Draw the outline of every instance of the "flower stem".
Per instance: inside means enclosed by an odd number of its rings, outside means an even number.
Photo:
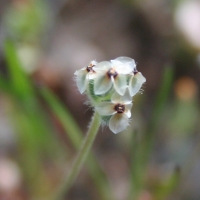
[[[64,175],[63,183],[62,183],[53,196],[53,197],[49,198],[52,200],[61,200],[63,197],[68,191],[75,180],[77,176],[80,171],[83,164],[93,143],[98,131],[101,121],[99,114],[96,111],[92,119],[88,132],[87,132],[85,140],[84,140],[81,148],[76,158],[72,167],[69,172]]]

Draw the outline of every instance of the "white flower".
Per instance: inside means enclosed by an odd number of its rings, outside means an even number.
[[[146,78],[140,73],[142,72],[139,72],[135,69],[131,78],[129,82],[129,91],[131,96],[133,96],[138,93],[141,88],[143,84],[144,83],[146,82]]]
[[[133,96],[137,93],[138,93],[141,88],[141,86],[142,86],[145,81],[146,83],[146,78],[140,73],[142,72],[138,72],[136,68],[136,64],[134,60],[128,57],[119,57],[114,60],[117,60],[123,63],[123,64],[127,64],[131,66],[134,66],[134,69],[133,69],[131,78],[129,82],[129,87],[130,95]]]
[[[130,112],[132,105],[132,99],[130,95],[128,89],[123,96],[121,96],[117,93],[114,93],[111,98],[111,102],[101,102],[97,107],[96,105],[96,110],[100,115],[104,116],[108,116],[112,115],[109,121],[109,126],[110,130],[116,134],[122,131],[127,127],[129,123],[129,119],[131,116],[131,110]]]
[[[94,78],[96,73],[95,72],[93,68],[97,63],[96,61],[91,61],[89,65],[88,66],[83,68],[79,70],[74,73],[75,74],[77,78],[76,79],[77,86],[81,94],[84,93],[87,87],[89,80],[90,79]]]
[[[135,64],[134,60],[127,57],[120,57],[113,60],[110,61],[112,62],[105,61],[98,63],[93,69],[95,70],[98,75],[95,77],[94,82],[94,92],[96,95],[100,95],[104,94],[110,90],[113,85],[117,93],[121,94],[119,95],[124,95],[125,92],[127,87],[127,77],[126,75],[131,73],[134,70]]]

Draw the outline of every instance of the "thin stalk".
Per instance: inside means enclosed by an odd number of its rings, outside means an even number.
[[[74,182],[78,174],[79,173],[84,162],[85,161],[91,147],[97,134],[98,130],[100,126],[101,120],[99,114],[96,112],[95,111],[90,127],[88,131],[85,139],[83,142],[83,144],[77,156],[71,169],[64,177],[63,181],[60,186],[56,191],[52,198],[49,199],[54,200],[61,200],[66,193],[67,193],[71,186]]]
[[[47,104],[48,104],[53,113],[56,115],[62,124],[64,129],[73,145],[75,147],[77,151],[79,150],[83,140],[83,135],[78,125],[68,110],[48,88],[42,87],[40,91],[42,96]],[[99,165],[99,164],[95,156],[91,151],[87,159],[90,162],[86,162],[88,169],[88,171],[90,175],[93,180],[98,192],[98,194],[101,200],[105,200],[110,199],[108,200],[114,199],[111,197],[110,186],[104,172]]]

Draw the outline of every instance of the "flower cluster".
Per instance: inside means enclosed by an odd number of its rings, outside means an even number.
[[[129,118],[131,117],[132,97],[139,92],[143,83],[147,81],[144,76],[136,70],[136,64],[134,60],[128,57],[119,57],[115,59],[110,61],[103,61],[98,63],[92,60],[88,66],[79,70],[75,72],[77,86],[81,94],[85,92],[88,96],[92,105],[95,109],[102,117],[102,121],[107,123],[111,131],[115,133],[118,133],[124,130],[128,126],[129,122]]]

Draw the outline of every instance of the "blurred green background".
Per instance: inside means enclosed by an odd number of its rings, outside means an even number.
[[[147,81],[143,86],[143,94],[136,95],[133,99],[132,117],[128,129],[122,133],[115,135],[106,128],[100,128],[91,153],[72,188],[64,199],[69,200],[194,200],[200,200],[199,184],[200,180],[200,138],[199,134],[200,126],[199,120],[200,50],[200,2],[196,0],[87,0],[2,0],[0,4],[0,200],[42,200],[47,198],[62,181],[63,174],[68,171],[80,147],[92,115],[93,110],[86,105],[87,98],[79,93],[74,80],[74,71],[86,66],[92,60],[100,61],[113,59],[120,56],[127,56],[135,59],[138,69],[146,77]]]

